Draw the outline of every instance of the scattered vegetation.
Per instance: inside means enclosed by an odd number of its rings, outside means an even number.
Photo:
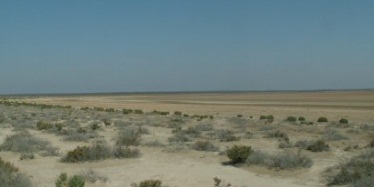
[[[9,187],[31,187],[33,186],[29,178],[24,174],[19,172],[19,169],[12,164],[12,163],[4,161],[0,156],[0,186]]]
[[[272,115],[261,115],[259,119],[262,120],[266,120],[271,123],[272,122],[274,121],[274,116]]]
[[[328,119],[325,117],[319,117],[317,121],[317,122],[322,123],[328,122]]]
[[[313,163],[312,159],[306,156],[301,155],[300,151],[296,154],[286,151],[273,155],[269,154],[259,151],[254,151],[248,158],[246,161],[248,165],[261,165],[266,166],[270,168],[283,169],[307,168],[312,167]]]
[[[339,120],[339,123],[342,124],[348,124],[348,120],[344,118],[343,118]]]
[[[77,147],[73,150],[68,152],[66,156],[62,158],[62,162],[68,162],[72,163],[86,161],[94,161],[101,160],[113,157],[116,158],[134,158],[138,157],[140,153],[139,153],[138,149],[126,147],[126,148],[120,147],[122,146],[117,146],[113,149],[104,141],[94,141],[91,146],[79,146]]]
[[[355,186],[372,186],[374,183],[374,149],[364,153],[358,156],[354,157],[346,163],[340,165],[326,170],[330,173],[336,173],[329,177],[329,185],[347,185],[349,184]]]
[[[249,155],[253,152],[251,148],[251,146],[240,145],[234,145],[234,146],[228,149],[226,155],[227,153],[227,156],[231,161],[232,164],[241,163],[245,162]]]
[[[330,149],[329,145],[327,144],[322,140],[318,140],[312,143],[308,146],[307,145],[306,150],[308,150],[312,152],[316,152],[329,151]]]
[[[145,180],[139,183],[139,184],[133,183],[132,182],[131,187],[162,187],[162,182],[161,180],[157,180],[151,179],[149,180]]]
[[[293,116],[288,116],[286,120],[286,121],[291,122],[296,122],[297,120],[297,118]]]
[[[35,137],[32,135],[27,131],[22,131],[7,137],[2,145],[0,146],[0,150],[5,151],[10,151],[24,153],[31,153],[41,151],[46,149],[51,146],[51,143],[45,140]]]
[[[68,177],[67,173],[61,173],[58,177],[55,182],[56,187],[84,187],[85,185],[85,179],[78,175],[73,175],[72,177]]]

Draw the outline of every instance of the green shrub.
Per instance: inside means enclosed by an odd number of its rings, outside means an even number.
[[[292,116],[288,116],[286,120],[286,121],[291,122],[296,122],[297,118],[296,120],[296,117]]]
[[[144,112],[143,111],[139,109],[135,109],[133,113],[136,114],[143,114]]]
[[[348,124],[348,120],[344,118],[343,118],[339,120],[339,123],[342,124]]]
[[[283,140],[288,143],[289,142],[289,138],[287,134],[278,130],[276,131],[272,131],[268,132],[266,137],[269,138],[277,138],[281,140]]]
[[[131,184],[131,187],[162,187],[162,181],[160,180],[156,180],[150,179],[152,180],[147,180],[143,181],[138,184],[134,183]]]
[[[232,164],[241,163],[245,162],[249,155],[252,153],[251,146],[247,146],[241,145],[242,146],[235,145],[234,146],[228,149],[227,152],[227,156],[231,161]]]
[[[53,126],[51,123],[43,121],[40,121],[36,124],[37,130],[47,130],[54,127]]]
[[[298,116],[298,121],[303,122],[306,120],[305,117],[300,116],[299,118]]]
[[[73,176],[68,178],[68,175],[65,173],[61,173],[58,178],[57,178],[55,183],[56,187],[84,187],[85,185],[85,181],[83,177],[76,175]]]
[[[328,122],[328,119],[325,117],[319,117],[317,121],[317,122],[321,123]]]
[[[317,141],[308,146],[306,149],[307,150],[314,152],[316,152],[329,151],[330,149],[329,145],[327,144],[322,140],[317,140]]]
[[[72,162],[72,163],[84,161],[89,161],[100,160],[108,158],[112,156],[111,154],[112,152],[111,148],[103,141],[95,141],[97,142],[93,142],[91,146],[79,146],[77,147],[73,150],[68,152],[66,156],[61,160],[64,162]]]
[[[175,111],[174,114],[175,115],[181,116],[182,114],[183,113],[179,111]]]
[[[122,110],[123,114],[132,114],[133,112],[133,110],[131,109],[124,109]]]
[[[266,120],[271,123],[272,122],[274,121],[274,116],[272,115],[261,115],[260,118],[260,120]]]

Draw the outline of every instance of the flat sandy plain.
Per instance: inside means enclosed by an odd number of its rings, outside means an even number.
[[[57,176],[62,172],[77,174],[88,169],[92,169],[108,178],[107,182],[86,183],[86,186],[122,187],[148,179],[161,179],[166,186],[173,187],[206,187],[213,186],[213,178],[217,177],[236,186],[259,187],[326,186],[326,182],[324,170],[343,162],[363,151],[373,135],[374,131],[359,131],[360,125],[374,125],[374,91],[327,91],[325,92],[268,92],[238,93],[188,93],[89,95],[22,97],[15,100],[33,103],[39,103],[55,105],[69,105],[74,108],[87,107],[99,107],[119,109],[141,109],[146,113],[144,117],[135,114],[123,115],[123,121],[142,123],[151,133],[147,135],[142,135],[142,144],[138,147],[141,152],[141,157],[132,159],[108,159],[99,161],[76,163],[72,164],[60,162],[61,157],[42,157],[37,155],[35,159],[27,160],[19,160],[20,153],[1,151],[0,156],[5,160],[13,163],[29,176],[37,186],[45,186],[52,187]],[[349,139],[334,141],[328,141],[332,150],[327,152],[313,153],[304,149],[302,153],[312,158],[314,163],[312,167],[287,170],[270,169],[264,166],[250,166],[244,165],[236,166],[221,164],[228,161],[227,156],[218,153],[233,145],[250,145],[254,149],[276,154],[282,150],[278,148],[279,141],[271,138],[265,138],[267,132],[261,129],[265,126],[269,126],[271,130],[279,130],[288,134],[292,142],[305,139],[317,139],[322,137],[328,125],[336,123],[341,118],[349,119],[349,127],[335,128]],[[179,111],[190,115],[214,115],[214,120],[206,119],[201,121],[189,120],[182,124],[182,129],[204,123],[213,125],[214,129],[229,129],[241,136],[240,131],[247,130],[253,133],[252,138],[242,138],[238,141],[222,142],[213,138],[202,137],[210,140],[219,147],[219,151],[215,152],[196,151],[188,147],[196,140],[185,143],[187,148],[173,149],[169,148],[168,138],[172,135],[172,128],[168,128],[164,125],[156,125],[151,120],[158,120],[147,113],[154,110],[174,112]],[[88,145],[90,142],[65,142],[61,137],[47,132],[29,129],[30,134],[49,140],[55,146],[59,148],[62,155],[80,145]],[[107,127],[102,126],[98,133],[110,143],[114,142],[117,128],[113,125]],[[311,126],[290,124],[284,121],[287,116],[302,116],[315,123]],[[244,126],[238,127],[227,119],[234,118],[239,114],[243,115],[242,119],[246,120]],[[0,138],[0,143],[4,141],[6,137],[14,133],[11,127],[1,129]],[[274,115],[275,121],[270,123],[259,120],[260,115]],[[146,141],[150,142],[155,140],[162,142],[166,147],[146,146]],[[317,117],[324,116],[329,119],[330,123],[317,123]],[[359,145],[359,150],[347,151],[343,150],[348,146]],[[298,151],[295,147],[289,151]],[[348,133],[349,129],[356,133]]]

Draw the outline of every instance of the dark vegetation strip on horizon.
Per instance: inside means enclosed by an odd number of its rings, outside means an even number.
[[[49,97],[55,97],[78,96],[102,96],[125,95],[147,95],[170,94],[216,94],[249,93],[307,93],[330,92],[344,92],[357,91],[370,92],[374,92],[374,88],[364,88],[362,89],[332,89],[298,90],[231,90],[233,91],[228,90],[224,90],[202,91],[158,91],[152,92],[154,91],[134,92],[97,92],[89,93],[91,92],[85,93],[28,93],[6,94],[0,94],[0,97],[5,98],[35,98],[48,96]]]

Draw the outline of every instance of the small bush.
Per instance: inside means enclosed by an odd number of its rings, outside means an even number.
[[[263,165],[271,168],[284,169],[304,168],[308,168],[312,166],[313,162],[309,157],[303,156],[300,153],[296,154],[287,151],[274,155],[267,154],[260,151],[255,151],[249,156],[247,160],[247,164],[252,165]]]
[[[329,177],[330,183],[329,181],[329,185],[344,185],[351,184],[354,186],[366,186],[365,184],[371,184],[367,186],[370,186],[371,186],[373,181],[374,171],[374,151],[372,150],[352,158],[350,161],[334,168],[329,168],[328,172],[331,173],[329,170],[335,169],[339,170],[338,171],[337,174]]]
[[[266,120],[271,123],[272,122],[274,121],[274,116],[272,115],[261,115],[260,118],[260,120]]]
[[[140,152],[139,150],[135,148],[131,148],[127,147],[124,148],[120,146],[116,146],[113,150],[113,153],[112,153],[115,158],[136,158],[140,156]]]
[[[249,155],[252,153],[251,146],[247,146],[241,145],[243,146],[234,145],[234,146],[227,150],[227,156],[231,161],[232,164],[241,163],[245,162]]]
[[[33,159],[35,158],[34,154],[30,153],[23,153],[25,154],[21,154],[20,159],[20,160]]]
[[[216,137],[221,141],[223,142],[234,141],[238,141],[240,138],[236,136],[235,135],[233,131],[226,129],[222,130],[217,130],[215,133]]]
[[[321,123],[328,122],[328,119],[325,117],[319,117],[317,121],[317,122]]]
[[[323,137],[326,140],[332,141],[336,141],[340,140],[349,139],[345,136],[344,136],[336,130],[332,129],[327,129],[324,134]]]
[[[298,116],[298,121],[303,122],[306,120],[305,117],[300,116],[299,118]]]
[[[22,131],[7,137],[4,142],[0,147],[0,150],[18,152],[24,153],[28,153],[40,151],[46,149],[49,145],[50,147],[50,142],[47,141],[39,138],[35,137],[28,132],[26,131]]]
[[[288,116],[290,117],[287,117],[286,121],[291,122],[296,122],[297,118],[296,120],[296,117],[292,116]]]
[[[193,145],[193,149],[197,150],[198,151],[211,151],[213,152],[218,150],[218,146],[217,148],[214,144],[207,140],[203,141],[196,141]]]
[[[162,181],[160,180],[156,180],[150,179],[152,180],[147,180],[143,181],[138,184],[134,183],[131,184],[131,187],[162,187]]]
[[[122,145],[126,146],[130,146],[130,145],[134,146],[138,146],[140,143],[141,134],[140,133],[137,129],[133,128],[122,128],[118,133],[116,139],[116,145],[118,145],[122,146]]]
[[[276,131],[274,131],[268,132],[266,137],[269,138],[277,138],[281,140],[283,140],[288,143],[289,142],[289,138],[287,134],[278,130]]]
[[[12,164],[12,163],[4,161],[0,156],[0,186],[9,187],[31,187],[33,186],[29,178],[24,174],[19,172],[19,169]]]
[[[348,120],[344,118],[343,118],[339,120],[339,123],[342,124],[348,124]]]
[[[175,111],[174,114],[175,115],[181,116],[182,114],[183,113],[179,111]]]
[[[307,150],[314,152],[316,152],[329,151],[330,149],[329,145],[327,144],[322,140],[317,140],[317,141],[308,146],[306,149]]]
[[[93,142],[91,146],[79,146],[73,150],[68,152],[66,156],[61,160],[64,162],[72,162],[72,163],[76,162],[87,161],[100,160],[108,158],[112,156],[111,153],[112,151],[110,147],[103,141],[95,141],[97,142]]]
[[[43,121],[40,121],[36,124],[37,130],[47,130],[54,127],[53,126],[51,123]]]
[[[56,187],[84,187],[85,185],[85,180],[81,176],[75,175],[73,177],[69,177],[68,179],[68,175],[65,173],[61,173],[58,178],[57,178],[55,183]]]

